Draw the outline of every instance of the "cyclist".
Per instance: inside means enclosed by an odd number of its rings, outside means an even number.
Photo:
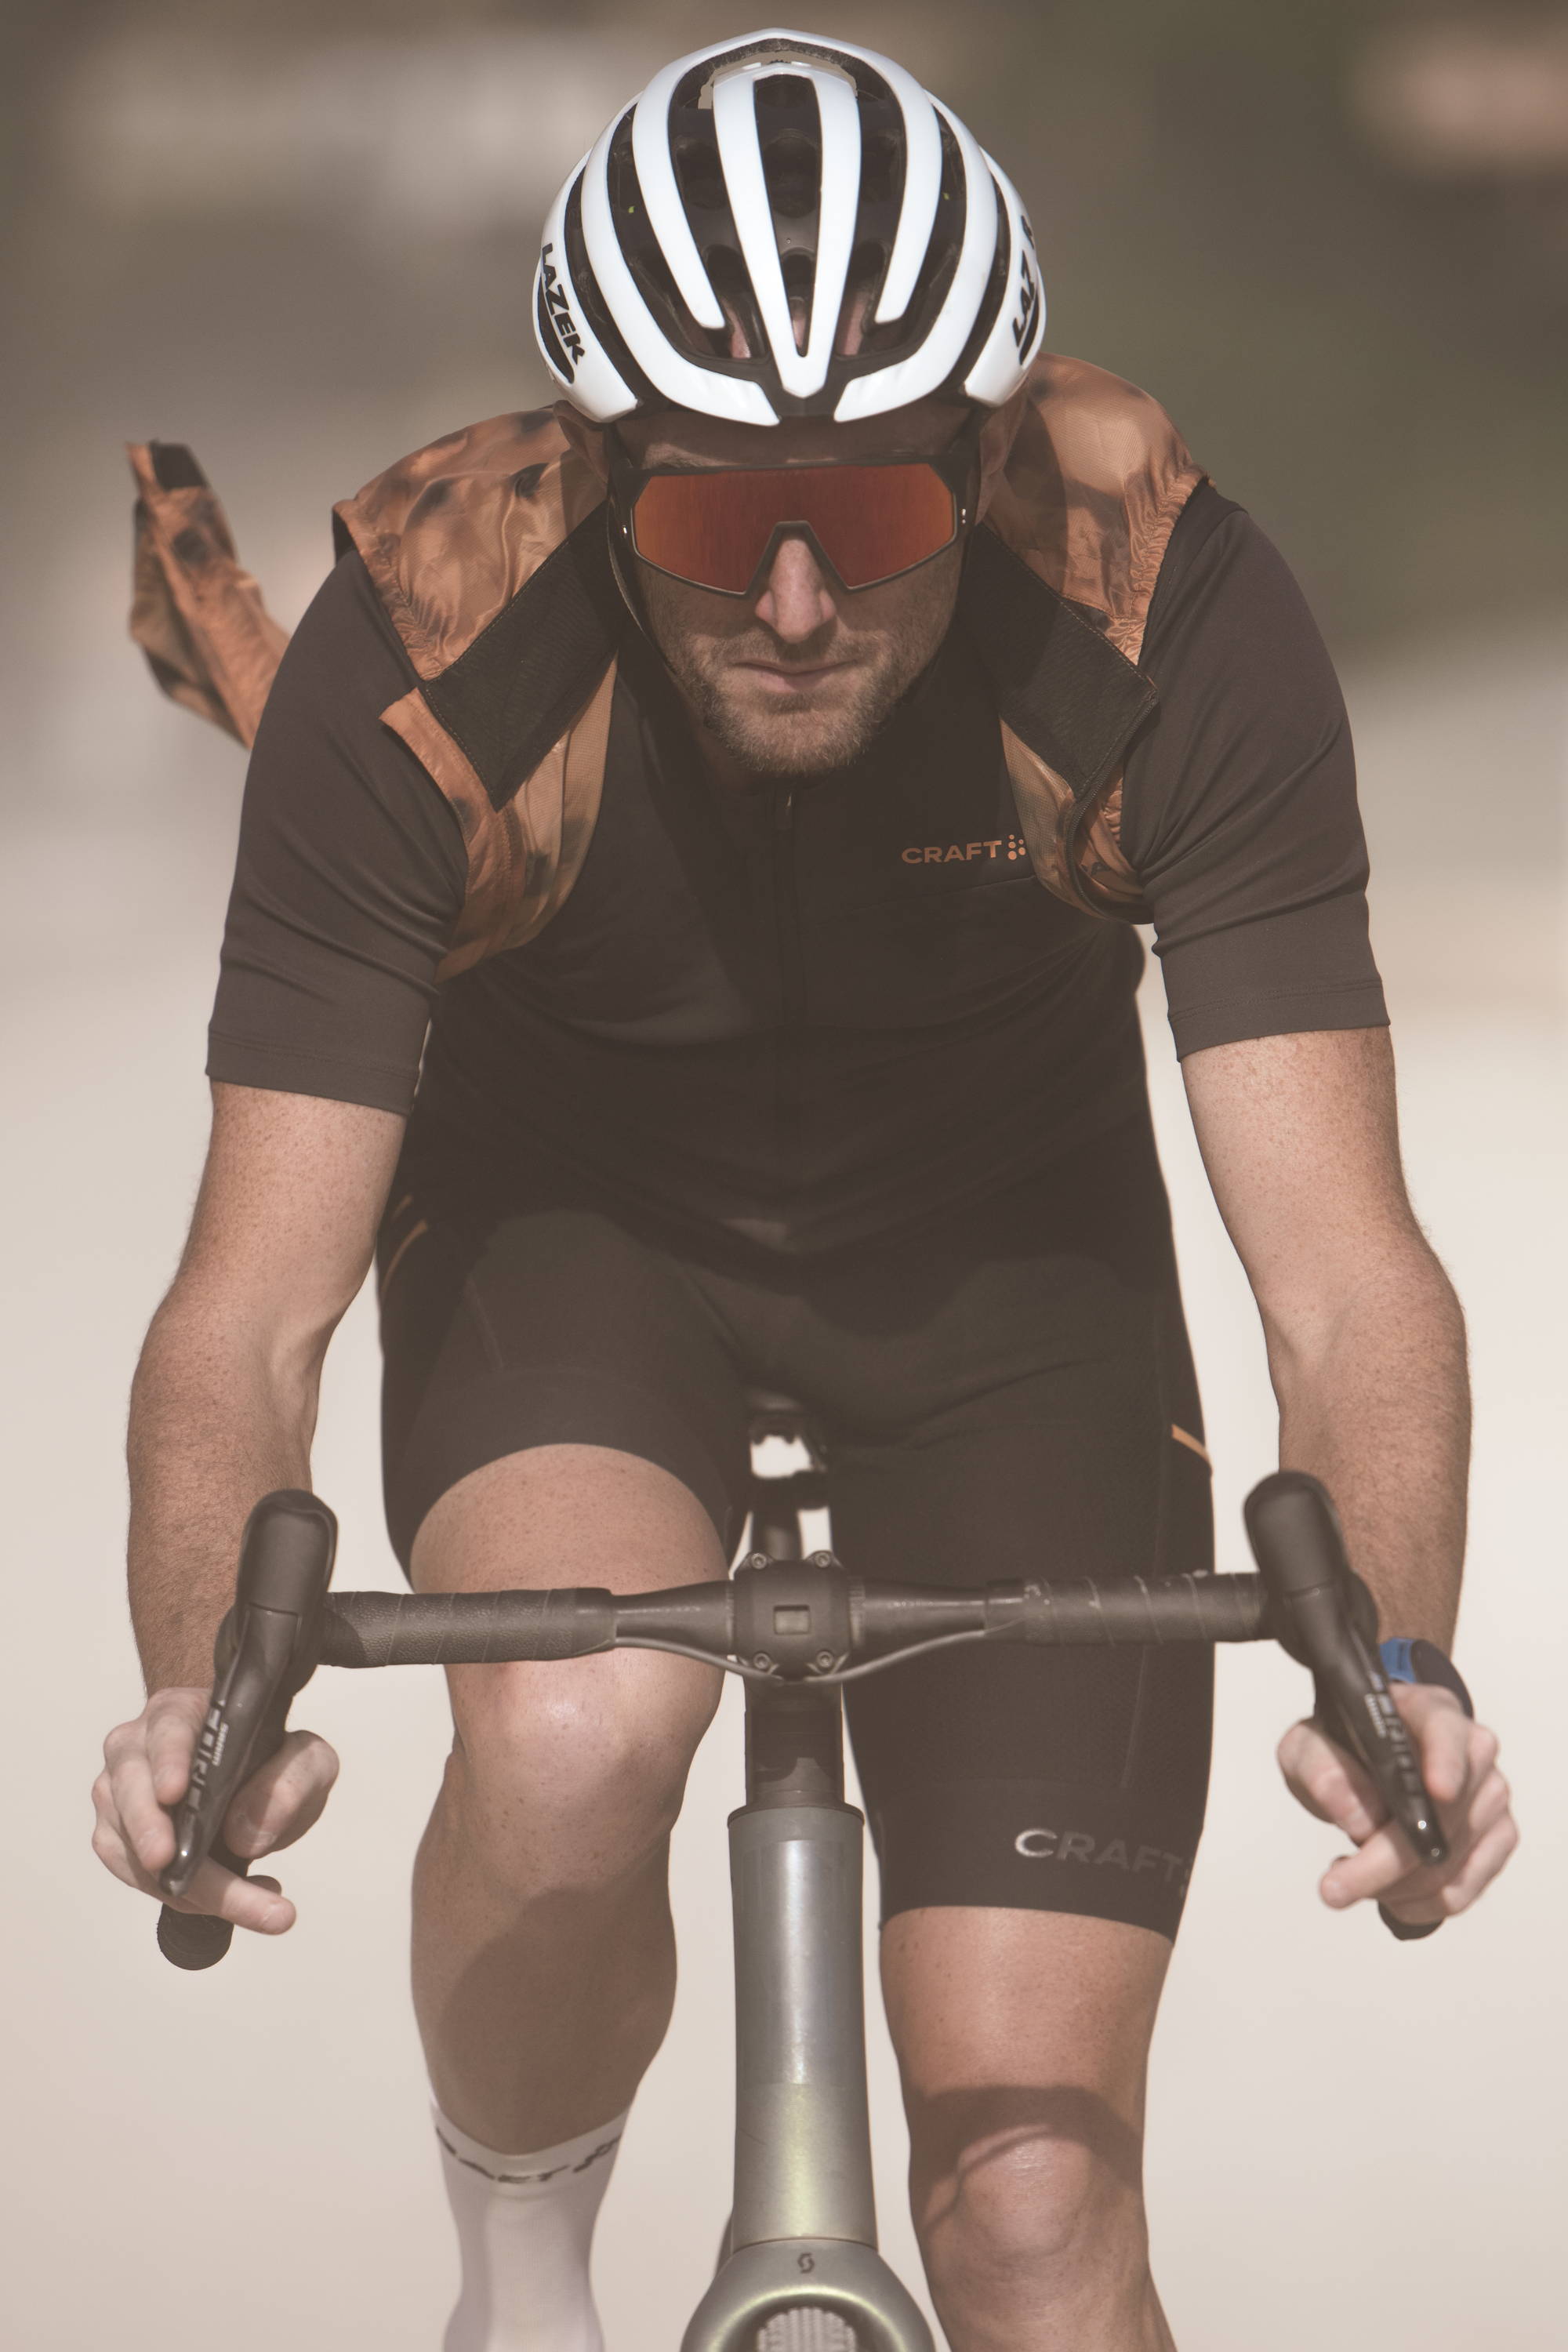
[[[608,128],[551,211],[535,289],[536,331],[563,402],[448,437],[388,470],[340,510],[342,553],[283,659],[255,745],[211,1036],[214,1135],[187,1251],[143,1350],[132,1403],[132,1605],[151,1696],[108,1740],[96,1845],[119,1877],[156,1891],[245,1514],[262,1489],[306,1483],[319,1370],[331,1330],[380,1252],[388,1524],[421,1590],[579,1582],[648,1588],[726,1572],[744,1486],[749,1387],[797,1393],[827,1436],[837,1548],[862,1572],[931,1580],[1205,1569],[1209,1481],[1134,1018],[1138,918],[1152,920],[1199,1144],[1265,1322],[1286,1463],[1326,1479],[1392,1636],[1400,1696],[1454,1845],[1442,1872],[1412,1870],[1355,1766],[1310,1722],[1287,1731],[1279,1758],[1294,1794],[1352,1841],[1321,1893],[1429,1923],[1472,1902],[1514,1844],[1508,1791],[1448,1660],[1463,1543],[1468,1407],[1460,1310],[1405,1202],[1346,722],[1328,660],[1287,570],[1252,520],[1208,481],[1156,403],[1094,368],[1046,356],[1036,245],[1014,188],[963,125],[890,60],[847,44],[769,33],[678,59]],[[1169,2345],[1148,2264],[1139,2174],[1146,2048],[1203,1820],[1211,1716],[1206,1653],[964,1651],[854,1687],[847,1712],[882,1874],[882,1975],[912,2132],[912,2203],[935,2303],[956,2351]],[[597,2344],[587,2243],[623,2120],[672,2000],[666,1842],[718,1677],[678,1658],[626,1656],[451,1673],[456,1743],[416,1871],[415,1994],[466,2267],[449,2352],[580,2352]],[[298,1731],[230,1811],[230,1845],[254,1858],[296,1839],[322,1809],[336,1765],[321,1739]],[[205,1865],[190,1903],[265,1934],[293,1923],[278,1882]]]

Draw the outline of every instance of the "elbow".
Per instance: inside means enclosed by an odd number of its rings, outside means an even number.
[[[1342,1371],[1348,1359],[1399,1364],[1465,1361],[1466,1341],[1462,1307],[1448,1276],[1423,1234],[1414,1223],[1327,1265],[1299,1270],[1289,1285],[1257,1292],[1272,1386],[1282,1411]]]
[[[321,1369],[328,1343],[349,1301],[314,1306],[295,1297],[282,1297],[195,1271],[182,1271],[155,1313],[132,1382],[132,1421],[175,1398],[213,1403],[226,1398],[261,1413],[269,1425],[294,1430],[307,1449],[314,1431]]]

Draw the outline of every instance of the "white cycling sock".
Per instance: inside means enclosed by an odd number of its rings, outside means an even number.
[[[512,2157],[493,2151],[465,2134],[432,2106],[447,2193],[458,2233],[463,2285],[444,2339],[445,2352],[605,2352],[590,2285],[589,2264],[592,2234],[626,2118],[625,2115],[565,2144],[535,2153]]]

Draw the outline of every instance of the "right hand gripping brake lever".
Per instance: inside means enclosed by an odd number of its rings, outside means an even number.
[[[1315,1675],[1317,1716],[1331,1734],[1365,1764],[1389,1812],[1420,1863],[1435,1866],[1447,1860],[1449,1849],[1434,1803],[1425,1785],[1415,1746],[1389,1691],[1377,1649],[1376,1603],[1348,1561],[1340,1524],[1328,1492],[1318,1480],[1300,1471],[1281,1471],[1259,1482],[1244,1505],[1247,1535],[1268,1595],[1275,1633],[1284,1648]],[[1384,1923],[1401,1940],[1430,1931],[1411,1929],[1380,1906]]]
[[[186,1892],[202,1861],[209,1855],[240,1876],[248,1866],[224,1845],[220,1832],[231,1800],[247,1777],[283,1742],[289,1704],[316,1664],[322,1607],[331,1573],[337,1534],[334,1514],[317,1497],[301,1490],[279,1490],[261,1498],[251,1513],[243,1537],[236,1601],[218,1634],[213,1693],[194,1754],[188,1791],[175,1812],[175,1853],[160,1878],[164,1894],[176,1898]],[[178,1911],[165,1905],[158,1916],[158,1943],[166,1958],[184,1969],[204,1969],[224,1958],[232,1939],[232,1924],[208,1915]]]

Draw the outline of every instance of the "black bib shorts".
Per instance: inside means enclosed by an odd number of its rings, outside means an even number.
[[[393,1541],[405,1570],[418,1525],[437,1498],[467,1474],[517,1451],[561,1442],[607,1445],[657,1463],[688,1485],[730,1548],[741,1539],[749,1476],[747,1389],[774,1389],[805,1402],[826,1442],[835,1551],[858,1574],[936,1582],[1209,1571],[1213,1561],[1209,1476],[1160,1171],[1145,1110],[1041,1176],[895,1238],[788,1258],[725,1235],[658,1226],[562,1170],[508,1167],[492,1180],[407,1153],[381,1238],[386,1506]],[[1104,1916],[1174,1937],[1204,1819],[1211,1738],[1212,1653],[1203,1648],[1038,1651],[957,1647],[848,1686],[847,1717],[881,1872],[883,1918],[925,1906],[998,1906]]]

